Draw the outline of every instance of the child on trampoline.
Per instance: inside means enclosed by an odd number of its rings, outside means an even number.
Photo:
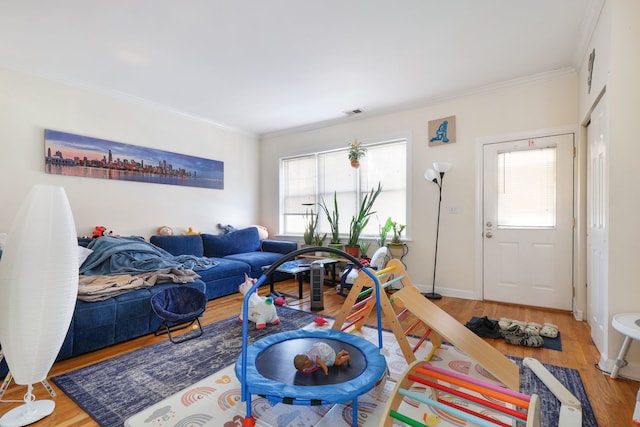
[[[323,342],[316,342],[304,353],[297,354],[294,358],[294,365],[297,370],[304,373],[311,373],[321,368],[326,376],[328,373],[328,367],[333,366],[340,366],[346,362],[350,367],[350,356],[346,350],[341,350],[336,354],[335,350],[329,345]]]

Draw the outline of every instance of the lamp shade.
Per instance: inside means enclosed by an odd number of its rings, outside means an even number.
[[[71,209],[64,188],[55,186],[36,185],[31,190],[22,204],[10,229],[0,262],[0,345],[16,384],[29,385],[45,379],[63,343],[70,324],[77,296],[78,284],[78,273],[77,238]]]
[[[432,169],[427,169],[425,172],[424,176],[426,180],[431,181],[437,182],[437,176],[436,172]]]
[[[452,168],[453,164],[448,162],[434,162],[433,165],[434,169],[438,172],[442,173],[446,173],[447,172]]]

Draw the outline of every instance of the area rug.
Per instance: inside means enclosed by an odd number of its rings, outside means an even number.
[[[111,427],[122,426],[126,418],[234,363],[241,350],[242,328],[235,317],[204,326],[203,336],[180,344],[173,344],[167,340],[84,368],[51,378],[62,390],[103,427]],[[274,333],[302,328],[312,322],[316,315],[285,307],[277,307],[280,323],[258,331],[252,323],[249,330],[249,341],[251,342]]]
[[[125,421],[125,427],[162,426],[215,426],[234,427],[241,426],[246,412],[245,404],[240,399],[240,384],[235,375],[234,366],[230,366],[131,417]],[[281,404],[271,405],[264,397],[252,396],[252,413],[256,420],[256,425],[262,427],[346,427],[351,425],[351,404],[305,407]],[[521,373],[521,391],[527,394],[539,394],[541,409],[541,425],[547,427],[558,426],[560,403],[530,369],[523,366],[521,358],[509,357],[519,365]],[[430,364],[499,385],[494,377],[453,346],[443,345],[431,359]],[[393,380],[388,380],[385,384],[358,398],[359,426],[378,426],[387,415],[384,410],[395,384]],[[545,365],[583,404],[583,426],[598,427],[578,371],[571,369],[549,365]],[[400,412],[422,422],[429,415],[436,415],[440,417],[439,427],[461,427],[474,425],[443,411],[406,398],[399,408]],[[390,332],[384,331],[383,340],[391,379],[398,378],[407,366],[401,351]],[[490,411],[468,405],[468,409],[474,409],[510,425],[512,420]],[[359,334],[366,339],[377,344],[377,334],[374,329],[364,328]],[[424,358],[431,348],[431,343],[422,343],[416,354],[419,359]],[[431,390],[415,385],[410,390],[429,395]],[[394,426],[401,427],[407,424],[394,420]],[[317,325],[309,324],[306,329],[318,329]],[[412,347],[416,342],[416,338],[409,337]],[[330,324],[322,327],[330,328]]]
[[[233,364],[240,351],[241,327],[234,317],[205,327],[203,337],[180,345],[163,342],[84,368],[53,378],[54,382],[102,426],[237,426],[244,413],[244,404],[240,401],[239,390],[240,386],[233,371]],[[335,405],[329,408],[320,406],[311,408],[283,405],[270,406],[264,398],[257,398],[252,402],[253,414],[262,414],[258,425],[340,426],[349,424],[351,410],[349,405]],[[442,346],[431,361],[461,372],[487,380],[490,376],[479,366],[470,361],[454,347]],[[268,334],[303,327],[318,327],[311,321],[316,315],[278,306],[282,324],[258,331],[251,327],[250,333],[252,341]],[[558,406],[557,401],[540,381],[525,374],[528,368],[521,368],[522,392],[536,391],[543,400],[545,426],[557,426]],[[376,425],[373,420],[379,419],[381,410],[394,385],[389,380],[383,388],[379,388],[359,399],[360,416],[364,425]],[[564,368],[546,366],[556,375],[581,401],[584,407],[584,427],[597,425],[577,371]],[[391,377],[397,377],[407,366],[395,341],[387,335],[384,341],[390,357],[389,366]],[[363,328],[363,336],[377,342],[377,335],[374,329]],[[430,349],[430,343],[424,343],[418,351],[418,357],[424,357]],[[443,425],[465,426],[458,419]]]
[[[544,342],[541,348],[544,348],[558,351],[562,351],[561,335],[559,331],[556,338],[543,337]],[[469,322],[470,323],[478,320],[480,318],[473,316]],[[497,322],[496,319],[492,321]]]

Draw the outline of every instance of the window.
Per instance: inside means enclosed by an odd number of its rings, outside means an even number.
[[[553,228],[556,224],[556,147],[533,150],[504,152],[498,154],[498,227],[541,228]]]
[[[338,201],[339,225],[340,233],[343,237],[348,235],[351,217],[357,212],[363,197],[381,182],[383,188],[374,206],[375,213],[371,218],[361,237],[375,239],[378,235],[378,228],[389,216],[401,224],[406,224],[407,142],[405,138],[363,145],[367,151],[358,168],[351,167],[347,157],[348,147],[343,149],[314,153],[282,159],[280,167],[281,177],[281,206],[280,221],[282,234],[295,235],[303,234],[306,220],[304,215],[313,208],[314,212],[320,211],[317,232],[330,234],[328,222],[318,204],[324,199],[330,210],[333,206],[334,191]]]

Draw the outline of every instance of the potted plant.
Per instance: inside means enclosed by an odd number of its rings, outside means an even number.
[[[327,235],[326,233],[321,236],[320,234],[316,232],[313,238],[313,246],[321,247],[324,246],[325,238],[326,240]],[[316,251],[315,255],[318,256],[328,256],[327,252],[321,251]]]
[[[379,225],[379,237],[377,241],[379,247],[384,247],[386,242],[386,241],[389,231],[391,231],[393,224],[391,217],[388,217],[385,222],[384,225]]]
[[[392,222],[393,237],[391,241],[388,245],[389,251],[393,258],[401,258],[407,255],[405,251],[407,247],[405,243],[401,239],[401,235],[406,226],[393,221]]]
[[[372,242],[363,241],[359,243],[360,249],[361,257],[368,259],[369,259],[368,255],[368,251],[370,247],[371,243]]]
[[[366,150],[356,139],[349,147],[348,157],[351,163],[351,167],[358,168],[359,166],[359,159],[365,156]]]
[[[337,200],[337,194],[334,190],[334,203],[333,210],[330,211],[323,197],[320,206],[324,212],[330,227],[331,235],[329,246],[330,247],[341,250],[343,249],[343,245],[340,241],[339,228],[339,212]],[[337,257],[337,255],[332,253],[331,256]]]
[[[376,212],[372,210],[376,199],[382,191],[382,186],[380,182],[377,189],[372,188],[370,192],[363,198],[357,215],[351,217],[350,230],[349,238],[345,250],[353,256],[358,258],[360,250],[359,243],[360,236],[363,230],[367,225],[371,216]]]
[[[315,237],[318,218],[319,212],[314,212],[313,208],[306,211],[304,216],[305,220],[305,230],[303,234],[304,244],[309,245],[313,244],[314,238]]]

